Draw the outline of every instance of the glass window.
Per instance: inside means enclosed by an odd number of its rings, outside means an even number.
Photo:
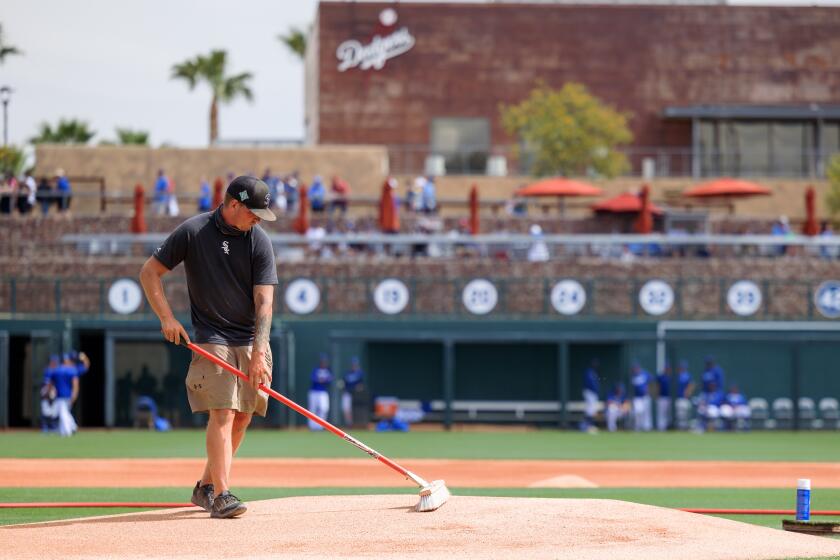
[[[825,122],[822,124],[821,139],[821,153],[828,158],[832,157],[835,154],[840,153],[840,122]]]
[[[786,176],[804,176],[809,174],[810,162],[809,156],[812,152],[812,125],[808,123],[797,123],[773,123],[772,128],[772,143],[773,167],[771,175]]]
[[[490,147],[490,124],[487,118],[434,118],[431,124],[431,153],[445,157],[446,174],[484,174],[486,170],[487,159]]]
[[[701,174],[704,176],[711,176],[717,174],[718,163],[716,159],[718,152],[718,148],[715,136],[715,124],[711,121],[700,121],[699,126],[699,145],[701,165]]]

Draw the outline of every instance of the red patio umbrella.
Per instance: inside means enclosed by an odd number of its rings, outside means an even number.
[[[616,213],[639,213],[642,209],[642,201],[640,195],[632,192],[626,192],[610,198],[603,200],[592,205],[592,209],[597,212]],[[664,210],[652,203],[648,202],[650,211],[652,215],[662,215]]]
[[[641,208],[640,208],[637,219],[634,223],[634,231],[640,234],[650,234],[653,230],[653,219],[651,209],[651,204],[649,198],[649,186],[644,184],[639,195]]]
[[[539,181],[526,186],[518,190],[515,194],[519,196],[531,197],[552,196],[562,197],[569,196],[599,196],[603,193],[602,189],[584,182],[565,178],[552,178]]]
[[[379,209],[379,221],[380,229],[386,233],[395,233],[399,232],[400,226],[399,218],[393,194],[394,186],[394,179],[388,178],[384,183],[380,200]]]
[[[138,183],[135,187],[134,194],[134,215],[131,222],[131,233],[147,233],[147,227],[144,215],[145,204],[144,189],[142,185]]]
[[[474,184],[470,192],[469,199],[470,218],[469,223],[470,231],[471,235],[478,235],[480,230],[479,213],[479,202],[477,186]]]
[[[214,190],[212,206],[214,209],[221,205],[223,200],[223,191],[224,185],[223,181],[221,177],[217,177],[214,182]]]
[[[803,235],[814,236],[819,233],[819,229],[816,218],[815,197],[815,192],[813,186],[809,186],[805,195],[806,219],[803,228]]]
[[[301,184],[299,187],[299,211],[293,225],[294,231],[302,235],[306,233],[309,228],[309,221],[307,213],[308,209],[308,202],[307,189],[305,185]]]
[[[759,184],[752,182],[729,178],[722,178],[705,182],[689,188],[682,195],[689,197],[741,197],[773,194],[770,189]]]

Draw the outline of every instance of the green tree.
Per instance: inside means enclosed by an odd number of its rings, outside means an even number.
[[[830,161],[826,171],[826,176],[829,182],[829,188],[826,194],[825,200],[828,211],[831,216],[836,219],[840,211],[840,154],[835,154]]]
[[[252,78],[252,73],[246,72],[230,76],[226,75],[227,57],[226,51],[220,50],[214,50],[207,56],[198,55],[194,58],[173,66],[171,79],[184,79],[192,91],[200,81],[210,86],[212,94],[209,118],[210,122],[209,139],[211,145],[215,143],[218,138],[218,128],[219,124],[218,109],[218,103],[229,103],[241,96],[250,101],[254,98],[248,83]]]
[[[67,144],[87,144],[96,132],[89,129],[89,123],[75,119],[61,119],[54,130],[46,121],[40,125],[39,131],[38,135],[29,140],[34,144],[46,143]]]
[[[146,131],[126,129],[124,128],[116,128],[116,133],[119,145],[137,145],[148,146],[148,141],[149,133]]]
[[[539,83],[525,100],[515,105],[501,105],[501,121],[504,128],[509,134],[517,136],[523,143],[534,150],[531,173],[538,176],[557,175],[580,175],[590,171],[609,177],[615,177],[629,167],[626,156],[615,149],[619,146],[629,144],[633,137],[627,125],[628,116],[605,105],[581,84],[567,83],[559,90],[551,89],[543,83]],[[514,150],[519,153],[520,149],[517,145]]]
[[[291,27],[287,33],[278,35],[277,38],[293,53],[301,59],[304,59],[305,55],[307,41],[305,32],[297,27]]]
[[[5,44],[3,37],[2,24],[0,24],[0,64],[4,63],[7,56],[12,55],[22,55],[23,53],[17,47],[10,45]]]
[[[11,174],[18,176],[23,170],[24,162],[25,160],[23,151],[14,146],[8,145],[10,146],[0,147],[0,174],[4,175]]]

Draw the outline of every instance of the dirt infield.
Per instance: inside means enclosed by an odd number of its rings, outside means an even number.
[[[798,478],[810,478],[817,488],[840,488],[840,465],[829,463],[683,461],[545,461],[404,459],[400,463],[427,479],[446,479],[448,486],[465,487],[573,488],[578,487],[721,487],[746,488],[793,488]],[[203,460],[195,459],[0,459],[0,487],[146,487],[191,486],[203,468]],[[372,459],[354,459],[238,459],[234,462],[231,477],[234,487],[341,487],[373,487],[400,486],[401,477]]]
[[[539,558],[590,560],[609,558],[617,560],[737,560],[794,557],[828,557],[840,555],[840,541],[779,531],[732,521],[639,504],[609,500],[529,499],[473,497],[455,497],[434,513],[411,512],[416,496],[378,496],[300,497],[252,502],[246,516],[233,520],[214,520],[197,508],[171,510],[0,527],[0,543],[5,557],[26,560],[81,558],[170,558],[187,559],[212,557],[231,558],[386,558],[407,559],[498,558],[502,559]]]

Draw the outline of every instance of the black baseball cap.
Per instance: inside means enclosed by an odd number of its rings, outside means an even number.
[[[239,176],[232,181],[228,187],[227,192],[230,196],[247,207],[250,211],[263,220],[270,221],[275,221],[277,216],[269,209],[270,201],[270,193],[268,185],[264,182],[254,177],[248,176]]]

